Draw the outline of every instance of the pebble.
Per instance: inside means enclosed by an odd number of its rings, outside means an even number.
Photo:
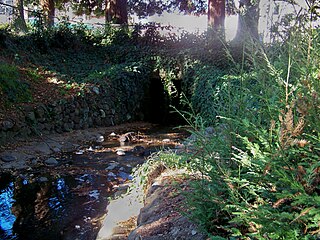
[[[74,153],[77,155],[82,155],[84,152],[84,150],[80,150]]]
[[[125,156],[126,154],[124,150],[122,149],[117,149],[116,152],[117,155],[120,156]]]
[[[96,141],[97,143],[101,143],[104,142],[104,136],[101,135],[97,137]]]
[[[193,236],[197,234],[197,231],[196,230],[192,230],[191,233]]]
[[[95,150],[90,146],[87,150],[87,151],[92,152]]]

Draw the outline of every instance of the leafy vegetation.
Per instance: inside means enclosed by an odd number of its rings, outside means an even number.
[[[32,97],[28,84],[21,80],[21,77],[17,67],[4,63],[0,62],[0,93],[1,95],[6,97],[6,104],[24,102],[28,102],[32,100]]]
[[[147,163],[153,165],[163,161],[164,166],[187,167],[192,172],[200,172],[199,180],[192,183],[193,191],[187,195],[190,217],[199,223],[212,239],[318,239],[320,235],[319,188],[320,177],[319,164],[319,128],[320,124],[319,103],[319,31],[308,24],[302,24],[300,28],[290,28],[285,36],[281,34],[281,44],[276,42],[268,47],[256,42],[246,42],[241,61],[235,57],[242,55],[238,52],[231,52],[230,48],[225,48],[225,53],[229,58],[224,60],[224,64],[216,65],[203,59],[204,55],[216,60],[213,56],[206,53],[206,48],[198,55],[192,54],[192,50],[183,52],[182,56],[170,56],[171,69],[166,71],[171,77],[173,70],[180,66],[180,72],[176,71],[175,77],[180,76],[183,80],[183,91],[185,96],[181,99],[188,111],[180,111],[191,129],[191,153],[182,156],[165,153],[154,158],[155,163],[151,161]]]

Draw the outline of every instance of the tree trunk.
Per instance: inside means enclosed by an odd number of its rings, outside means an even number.
[[[106,0],[106,7],[105,11],[106,23],[113,23],[117,24],[126,25],[128,22],[127,2],[127,0]]]
[[[55,4],[54,0],[48,0],[48,25],[49,27],[53,27],[54,26],[55,10]]]
[[[260,0],[256,0],[253,4],[251,0],[240,0],[239,5],[240,12],[239,15],[238,27],[236,36],[235,40],[241,42],[242,42],[248,39],[259,40],[258,26],[259,18],[259,6]]]
[[[45,17],[45,23],[46,23],[48,27],[50,27],[54,26],[55,10],[55,4],[54,0],[42,0],[41,3],[42,9],[44,13]]]
[[[225,0],[208,0],[208,27],[214,30],[215,31],[224,31],[225,23]]]
[[[19,12],[18,19],[19,28],[24,32],[27,32],[27,26],[25,21],[24,12],[24,5],[23,0],[18,0],[18,8]]]

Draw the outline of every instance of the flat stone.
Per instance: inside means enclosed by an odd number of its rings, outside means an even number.
[[[15,161],[11,162],[5,162],[2,164],[0,164],[1,168],[4,169],[17,169],[17,170],[21,169],[25,169],[29,166],[26,165],[26,162],[22,161]]]
[[[70,143],[66,143],[61,147],[61,151],[65,153],[72,152],[77,148],[72,144]]]
[[[108,170],[113,170],[120,164],[118,163],[112,163],[105,169]]]
[[[44,161],[46,165],[50,166],[54,166],[58,165],[58,162],[55,158],[51,157],[49,158],[48,159]]]
[[[18,160],[17,159],[17,157],[12,155],[3,155],[2,157],[1,155],[1,160],[4,162],[10,162]]]
[[[50,141],[46,141],[46,142],[50,147],[50,148],[54,149],[52,148],[61,148],[62,147],[62,143],[61,145],[58,141],[52,140],[48,140]]]
[[[10,162],[17,161],[26,162],[26,161],[31,159],[35,156],[33,156],[29,154],[24,153],[24,151],[21,151],[19,147],[17,150],[18,151],[11,151],[5,152],[0,155],[0,160],[2,160],[4,162]]]
[[[43,142],[39,142],[41,143],[37,143],[35,147],[34,145],[34,151],[37,153],[48,155],[52,153],[52,152],[50,148],[47,143]]]

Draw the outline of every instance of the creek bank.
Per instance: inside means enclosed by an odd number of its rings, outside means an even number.
[[[176,169],[174,170],[166,169],[155,179],[150,183],[152,183],[147,192],[145,197],[144,206],[140,211],[137,221],[137,227],[128,235],[128,240],[137,240],[141,239],[148,240],[170,240],[174,239],[197,240],[203,240],[207,239],[206,235],[199,231],[198,226],[181,213],[187,211],[184,206],[185,197],[179,191],[189,191],[188,186],[188,180],[184,177],[191,175],[187,171]]]
[[[163,165],[155,169],[150,175],[149,186],[146,191],[137,179],[133,184],[135,185],[130,192],[112,201],[107,208],[107,215],[99,232],[96,240],[138,240],[142,239],[147,240],[171,240],[175,239],[196,240],[206,240],[207,236],[199,230],[197,225],[191,221],[181,213],[187,211],[184,206],[185,197],[179,191],[189,191],[188,182],[190,181],[185,178],[191,174],[185,170],[177,169],[166,169]]]

